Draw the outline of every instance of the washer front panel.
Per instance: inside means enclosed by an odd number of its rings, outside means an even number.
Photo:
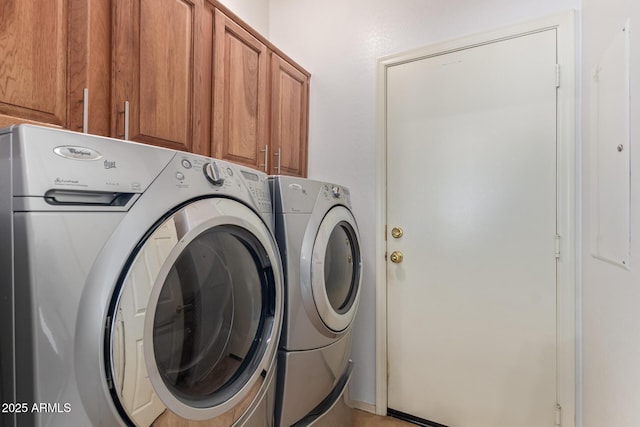
[[[112,393],[121,409],[135,426],[148,426],[156,422],[171,425],[187,420],[214,420],[221,426],[228,426],[239,420],[256,402],[264,381],[263,373],[270,367],[274,357],[279,334],[281,301],[277,253],[277,249],[267,227],[253,211],[238,202],[223,197],[196,201],[183,207],[156,227],[144,241],[123,278],[119,293],[114,301],[108,340],[108,362],[113,384]]]

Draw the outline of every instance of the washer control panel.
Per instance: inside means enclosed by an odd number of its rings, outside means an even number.
[[[240,170],[241,175],[244,177],[245,183],[256,204],[257,204],[262,212],[272,212],[271,198],[266,174],[260,173],[256,171],[245,169],[244,168]]]
[[[177,188],[188,188],[192,185],[202,185],[202,181],[206,183],[210,191],[217,193],[221,192],[235,198],[242,199],[249,197],[260,212],[271,213],[272,209],[271,199],[266,174],[256,170],[224,161],[186,153],[181,153],[173,164],[177,166],[174,173]]]

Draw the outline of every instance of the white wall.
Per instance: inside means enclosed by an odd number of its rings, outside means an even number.
[[[239,17],[263,36],[268,38],[270,26],[269,19],[269,0],[222,0],[221,3],[228,8]]]
[[[581,0],[394,0],[270,0],[270,40],[312,73],[310,106],[309,177],[341,183],[351,188],[355,214],[360,228],[365,266],[363,295],[355,327],[352,356],[357,365],[350,389],[352,399],[370,404],[375,404],[375,233],[382,233],[375,226],[375,212],[379,196],[376,187],[376,58],[414,48],[580,7]],[[622,424],[600,423],[599,426],[617,426]],[[637,370],[640,374],[640,358],[636,358]]]
[[[583,427],[613,426],[618,427],[640,427],[640,253],[640,165],[640,157],[634,145],[640,134],[640,123],[637,119],[640,108],[640,50],[640,3],[636,0],[583,0],[583,156],[583,175],[584,197],[583,206],[584,224],[582,309],[583,313]],[[590,212],[591,191],[593,187],[591,165],[590,132],[591,72],[603,51],[624,25],[628,17],[631,21],[631,124],[631,253],[629,271],[592,258],[590,246],[592,218]]]

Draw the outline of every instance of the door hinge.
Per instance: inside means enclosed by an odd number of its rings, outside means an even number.
[[[387,226],[385,223],[384,228],[384,239],[386,242],[387,238]]]
[[[555,257],[556,259],[560,259],[561,251],[561,246],[560,244],[561,236],[556,234],[554,237],[555,249]]]
[[[559,88],[560,86],[560,65],[558,64],[556,64],[556,88]]]
[[[561,427],[561,415],[562,409],[560,405],[558,404],[556,404],[555,409],[555,422],[554,427]]]

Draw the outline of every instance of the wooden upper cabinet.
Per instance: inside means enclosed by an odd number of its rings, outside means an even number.
[[[206,129],[203,125],[202,108],[208,103],[202,100],[203,86],[209,93],[211,77],[203,74],[210,73],[211,67],[203,58],[204,34],[207,30],[207,19],[203,0],[115,0],[113,36],[112,136],[124,138],[126,129],[128,139],[159,146],[188,151],[200,151]],[[212,26],[211,17],[208,26]]]
[[[68,121],[67,108],[69,96],[69,90],[67,77],[69,57],[68,41],[70,16],[70,2],[63,0],[45,0],[35,1],[13,0],[1,0],[0,5],[0,16],[2,20],[0,27],[0,115],[6,116],[0,118],[1,124],[15,123],[22,119],[67,127]]]
[[[267,126],[268,111],[267,98],[267,83],[268,51],[265,45],[219,10],[215,9],[214,90],[212,155],[217,158],[242,164],[265,171],[269,160]]]
[[[271,173],[306,176],[307,152],[309,75],[259,34],[215,0],[0,0],[0,127],[14,123],[33,122],[101,135],[132,139],[139,142],[197,153],[242,164]]]
[[[293,66],[275,53],[271,55],[271,135],[272,159],[270,173],[277,174],[301,176],[307,176],[307,155],[309,76]]]
[[[36,1],[2,0],[0,4],[0,15],[3,21],[0,27],[0,126],[24,122],[55,125],[78,131],[85,129],[91,133],[108,135],[109,127],[110,28],[110,0],[40,0]],[[86,112],[91,112],[91,120],[87,116]]]

